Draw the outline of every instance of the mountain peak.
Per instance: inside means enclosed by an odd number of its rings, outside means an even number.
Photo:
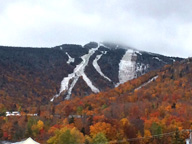
[[[125,49],[129,49],[136,50],[138,49],[133,48],[121,43],[117,43],[104,41],[105,42],[101,42],[101,44],[111,49],[118,49],[116,48]]]

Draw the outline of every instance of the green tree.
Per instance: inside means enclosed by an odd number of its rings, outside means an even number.
[[[82,106],[78,106],[77,109],[77,114],[82,115],[83,107]]]
[[[154,140],[152,141],[155,143],[163,143],[162,140],[163,142],[162,136],[158,136],[161,134],[162,134],[162,128],[158,123],[154,122],[153,122],[150,129],[151,129],[151,131],[152,135],[156,135]]]
[[[31,116],[27,123],[27,128],[25,134],[26,137],[30,137],[33,136],[33,132],[32,127],[33,125],[37,124],[37,119],[36,119],[32,117]]]
[[[84,139],[85,139],[83,135],[80,131],[75,128],[71,128],[73,129],[65,127],[63,128],[55,131],[55,135],[48,140],[47,143],[50,144],[75,144],[84,143]]]
[[[74,136],[72,134],[71,136],[70,130],[66,130],[65,132],[60,135],[59,139],[58,144],[66,144],[64,143],[68,144],[66,143],[71,144],[76,144],[77,142]]]
[[[154,122],[153,121],[151,128],[150,127],[152,135],[157,135],[162,134],[162,127],[158,124]]]
[[[103,133],[97,133],[97,134],[93,136],[93,144],[107,144],[108,142],[107,138],[106,137]]]

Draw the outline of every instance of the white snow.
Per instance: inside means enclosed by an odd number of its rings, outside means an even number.
[[[134,51],[135,50],[129,49],[128,49],[122,58],[119,64],[119,83],[116,84],[116,87],[123,83],[125,83],[125,82],[134,78],[135,78],[135,68],[136,62],[131,58],[136,57],[136,55]]]
[[[162,62],[166,64],[166,62],[165,62],[159,58],[158,57],[154,57],[152,58]]]
[[[112,49],[111,48],[101,43],[100,42],[100,46],[102,46],[108,49]]]
[[[100,75],[106,79],[111,82],[111,78],[110,80],[107,76],[106,77],[104,73],[103,75],[103,71],[102,73],[100,66],[98,65],[98,61],[102,56],[104,54],[99,54],[101,55],[97,55],[95,59],[93,61],[93,65],[96,70]],[[106,52],[106,51],[105,50],[105,52]]]
[[[106,44],[100,43],[100,46],[102,46],[108,49],[112,49],[110,47],[105,45]],[[116,45],[114,49],[118,49],[119,45]]]
[[[66,99],[70,99],[70,98],[72,91],[72,90],[77,82],[79,78],[80,77],[76,76],[74,77],[69,89],[68,88],[68,92],[66,98]]]
[[[50,101],[52,101],[57,97],[64,91],[67,91],[67,95],[65,99],[70,99],[70,96],[73,88],[77,82],[79,78],[80,77],[82,76],[84,80],[91,89],[92,91],[96,93],[99,92],[99,89],[96,88],[85,74],[84,72],[85,68],[86,67],[88,63],[90,58],[100,46],[100,45],[99,43],[97,48],[93,48],[89,50],[88,54],[83,55],[81,58],[82,58],[82,62],[78,65],[76,67],[73,72],[73,73],[67,75],[69,76],[65,77],[64,77],[61,83],[61,86],[59,94],[55,95]],[[71,81],[73,82],[70,82]]]
[[[147,82],[143,84],[134,90],[138,90],[147,85],[158,78],[158,76],[156,76],[152,78]]]
[[[142,53],[138,51],[136,51],[137,54],[142,55]]]
[[[60,51],[61,50],[64,48],[60,47]]]
[[[172,58],[171,59],[174,63],[176,60]]]
[[[107,54],[107,51],[102,51],[101,50],[102,54]]]
[[[137,63],[136,66],[136,70],[135,68],[136,74],[135,72],[137,78],[138,76],[137,74],[139,73],[140,75],[139,76],[145,74],[145,72],[149,67],[148,63],[147,65],[146,65],[142,63]]]
[[[70,63],[75,61],[74,57],[73,59],[66,51],[66,55],[68,56],[68,60],[67,63],[70,64]]]
[[[155,59],[159,61],[163,61],[157,57],[153,57],[153,59]]]
[[[84,80],[94,93],[96,93],[100,92],[99,89],[98,89],[93,85],[91,81],[85,74],[84,72],[82,75]]]

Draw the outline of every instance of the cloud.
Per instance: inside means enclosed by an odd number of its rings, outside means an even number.
[[[192,36],[192,12],[190,7],[192,1],[182,0],[184,1],[176,0],[163,0],[159,1],[145,0],[85,0],[81,1],[75,0],[45,0],[47,1],[39,0],[30,0],[26,1],[22,0],[14,0],[16,1],[9,0],[3,1],[0,6],[0,45],[27,46],[43,46],[50,47],[65,43],[71,43],[84,44],[90,41],[109,41],[126,44],[127,45],[142,50],[169,55],[187,57],[192,55],[192,44],[191,40]]]

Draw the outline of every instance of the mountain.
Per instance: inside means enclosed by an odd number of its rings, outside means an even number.
[[[192,109],[191,105],[192,101],[192,58],[190,58],[170,65],[166,65],[159,70],[152,71],[135,79],[129,81],[115,88],[96,94],[92,94],[81,99],[77,97],[68,101],[64,101],[57,105],[55,109],[56,114],[61,115],[63,119],[69,116],[75,116],[73,117],[69,117],[69,123],[81,131],[83,129],[85,134],[93,135],[101,132],[104,133],[108,140],[114,143],[126,143],[127,141],[133,144],[143,144],[152,143],[157,144],[178,143],[176,142],[184,143],[189,136],[189,130],[191,129]],[[78,114],[82,117],[77,118]],[[79,126],[81,121],[81,127]]]
[[[103,43],[98,47],[98,43],[90,43],[84,46],[74,45],[63,45],[51,48],[24,48],[0,47],[0,88],[0,140],[6,140],[16,142],[31,137],[40,143],[53,143],[62,141],[64,137],[70,136],[73,139],[81,139],[81,143],[90,143],[96,139],[103,139],[112,143],[119,143],[144,144],[151,143],[156,144],[179,143],[185,143],[185,139],[189,137],[189,130],[192,122],[191,105],[192,101],[191,97],[192,93],[191,87],[192,75],[192,58],[184,59],[168,57],[156,54],[141,51],[126,47]],[[60,93],[60,89],[62,80],[66,81],[71,78],[69,87],[74,83],[74,87],[70,100],[64,100],[70,90],[67,89],[51,102],[50,101],[55,95]],[[87,83],[87,76],[94,86],[102,92],[94,94]],[[5,111],[20,111],[20,116],[6,116]],[[143,64],[142,69],[148,68],[142,73],[136,69],[138,64]],[[123,83],[120,77],[126,76],[133,79]],[[99,84],[103,80],[107,81],[103,88]],[[106,73],[106,67],[111,68],[110,72]],[[86,89],[90,89],[90,96],[88,91],[85,95]],[[81,94],[76,95],[74,89]],[[93,81],[94,76],[98,77]],[[115,76],[111,78],[110,74]],[[169,62],[170,60],[170,64],[164,64]]]
[[[92,93],[97,93],[104,90],[115,87],[127,81],[138,77],[150,71],[162,68],[165,64],[171,64],[177,61],[181,61],[182,58],[169,57],[161,55],[138,50],[124,46],[108,43],[99,43],[91,42],[83,46],[66,44],[50,48],[38,48],[10,47],[0,46],[0,90],[1,102],[5,102],[9,98],[9,105],[14,108],[16,102],[22,105],[27,104],[35,105],[36,104],[45,104],[53,101],[56,103],[65,99],[70,99],[74,97],[83,97]]]

